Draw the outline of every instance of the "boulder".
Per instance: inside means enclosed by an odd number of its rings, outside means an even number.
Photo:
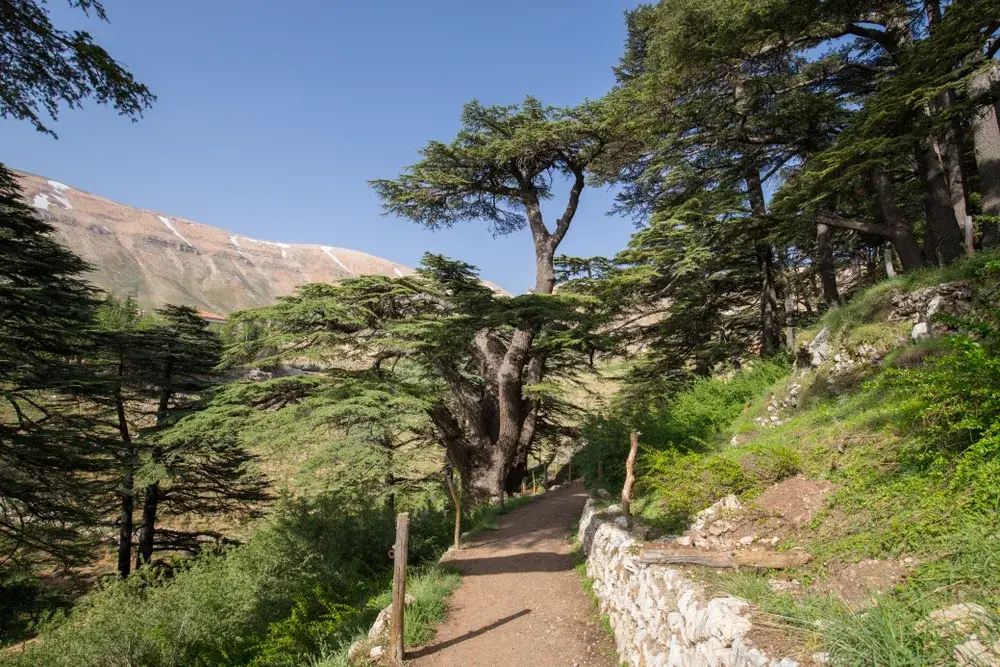
[[[823,364],[830,356],[832,352],[832,347],[830,342],[831,332],[829,327],[824,327],[810,343],[807,347],[810,359],[811,366],[817,367]]]

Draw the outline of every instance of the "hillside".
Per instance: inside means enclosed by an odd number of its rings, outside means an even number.
[[[130,207],[43,177],[21,172],[16,173],[26,199],[54,227],[65,244],[95,268],[88,278],[102,289],[121,295],[132,295],[142,303],[156,305],[172,303],[222,315],[244,308],[272,304],[277,297],[292,293],[297,285],[313,282],[335,282],[358,275],[402,276],[414,273],[411,268],[360,251],[323,245],[293,244],[243,237],[211,226],[157,212]]]
[[[1000,590],[995,561],[996,514],[997,344],[998,263],[995,254],[983,253],[945,269],[924,271],[873,286],[801,334],[795,363],[760,362],[742,371],[696,382],[661,409],[627,419],[593,419],[587,428],[591,441],[573,462],[594,485],[620,490],[629,428],[641,429],[644,446],[638,483],[640,513],[652,536],[675,547],[698,551],[807,551],[810,563],[781,571],[724,571],[687,567],[708,593],[735,595],[752,603],[753,641],[773,654],[795,655],[801,665],[995,665],[1000,658],[997,610]],[[603,479],[598,479],[596,460],[605,460]]]

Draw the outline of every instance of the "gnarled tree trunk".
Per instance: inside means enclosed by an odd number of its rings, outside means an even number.
[[[924,260],[919,246],[911,228],[897,205],[888,175],[883,171],[878,171],[874,176],[875,191],[880,211],[886,227],[886,232],[883,236],[889,240],[893,245],[905,271],[916,269],[924,266]]]
[[[925,140],[924,144],[919,148],[917,158],[919,175],[924,187],[924,204],[927,228],[924,253],[927,260],[942,266],[947,265],[965,254],[964,236],[955,215],[951,197],[951,192],[946,176],[943,164],[931,140]]]
[[[1000,247],[1000,188],[1000,125],[996,103],[989,102],[981,106],[973,122],[976,162],[978,171],[983,213],[994,219],[985,221],[981,226],[982,234],[982,243],[984,247]],[[976,77],[970,86],[969,93],[973,98],[985,94],[1000,76],[1000,68],[994,63],[990,69]]]

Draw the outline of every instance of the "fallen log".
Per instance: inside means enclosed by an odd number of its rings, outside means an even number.
[[[655,542],[641,544],[639,556],[641,562],[647,564],[684,564],[723,568],[750,567],[773,569],[780,569],[800,566],[808,563],[813,559],[810,554],[801,550],[778,552],[756,551],[711,551],[694,548],[675,547],[668,544]]]

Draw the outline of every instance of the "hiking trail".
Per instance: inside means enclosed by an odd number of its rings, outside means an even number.
[[[575,571],[568,535],[570,525],[579,517],[588,496],[578,483],[547,494],[501,518],[501,530],[485,533],[459,551],[450,551],[444,562],[462,572],[463,582],[450,599],[448,617],[438,628],[434,641],[407,651],[406,664],[411,667],[510,667],[541,664],[547,667],[613,667],[618,664],[612,640],[596,620],[597,612],[583,590],[579,574]]]

